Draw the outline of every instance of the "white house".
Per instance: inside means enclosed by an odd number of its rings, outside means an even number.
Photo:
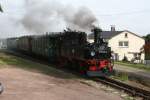
[[[112,53],[114,59],[117,60],[121,61],[122,60],[125,58],[127,58],[128,61],[138,61],[143,62],[145,59],[145,54],[143,53],[141,53],[141,49],[144,45],[145,44],[145,40],[141,37],[134,33],[127,30],[121,31],[115,31],[115,27],[111,27],[111,31],[103,31],[101,34],[102,37],[107,41],[108,41],[108,45],[110,46],[113,53],[113,55]],[[88,37],[89,42],[94,42],[94,35],[92,34],[91,33]]]

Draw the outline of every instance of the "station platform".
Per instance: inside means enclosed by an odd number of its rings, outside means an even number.
[[[116,64],[115,63],[114,68],[115,73],[113,73],[117,75],[118,74],[124,74],[128,75],[128,79],[131,80],[136,81],[143,84],[144,85],[146,85],[150,87],[150,72],[148,71],[136,68],[134,68],[126,66]]]

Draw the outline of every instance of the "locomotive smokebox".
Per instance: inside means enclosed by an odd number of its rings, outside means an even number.
[[[101,36],[101,34],[102,30],[100,28],[96,27],[95,26],[92,30],[92,31],[94,34],[94,43],[97,43],[95,44],[99,43],[99,39]]]

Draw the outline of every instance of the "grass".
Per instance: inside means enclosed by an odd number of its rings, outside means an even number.
[[[122,81],[128,81],[129,79],[128,78],[128,74],[126,73],[121,73],[114,76],[110,76],[114,79],[116,79]]]
[[[75,77],[74,75],[65,73],[64,71],[58,70],[55,68],[51,66],[43,65],[39,63],[31,62],[33,61],[28,60],[18,57],[10,55],[4,53],[0,53],[0,68],[4,68],[6,66],[12,67],[19,68],[26,70],[31,71],[42,73],[48,75],[49,75],[60,78],[69,78],[67,79],[71,78],[75,78]]]
[[[150,65],[139,64],[135,64],[127,62],[115,62],[115,64],[121,65],[129,67],[136,68],[148,71],[150,72]]]

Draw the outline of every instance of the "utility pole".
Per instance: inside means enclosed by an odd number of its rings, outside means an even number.
[[[0,4],[0,12],[3,12],[3,10]]]

